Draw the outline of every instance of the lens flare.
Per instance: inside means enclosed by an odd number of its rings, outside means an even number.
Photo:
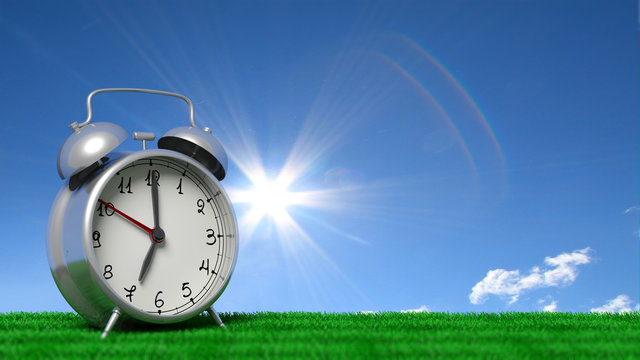
[[[236,203],[245,203],[251,205],[249,213],[252,224],[256,224],[266,216],[270,218],[278,224],[280,224],[289,217],[287,210],[288,206],[304,204],[304,197],[302,193],[293,192],[289,190],[289,184],[281,177],[274,179],[270,179],[262,174],[259,176],[249,176],[253,184],[247,189],[234,191],[232,195]]]

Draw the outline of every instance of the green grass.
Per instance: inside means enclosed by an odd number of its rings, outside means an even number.
[[[458,314],[440,313],[387,313],[365,314],[330,313],[249,313],[220,314],[227,325],[226,330],[215,327],[212,318],[200,316],[178,325],[117,328],[104,341],[100,340],[101,329],[92,328],[80,317],[71,313],[0,313],[0,359],[13,358],[155,358],[159,357],[209,359],[234,358],[311,358],[334,359],[411,358],[564,359],[588,358],[597,359],[640,359],[640,314],[546,313],[503,313],[497,314],[475,313]]]

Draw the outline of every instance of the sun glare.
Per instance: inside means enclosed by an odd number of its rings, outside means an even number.
[[[233,196],[234,202],[247,204],[251,207],[247,215],[247,220],[255,226],[264,218],[267,217],[274,222],[281,225],[290,218],[287,208],[294,205],[302,205],[304,201],[303,193],[294,192],[289,189],[290,179],[282,174],[275,179],[271,179],[264,175],[264,171],[261,169],[249,175],[252,185],[246,189],[233,191]]]
[[[255,210],[264,216],[264,215],[272,217],[276,221],[281,220],[286,213],[287,206],[295,203],[294,198],[295,198],[294,194],[290,192],[285,184],[276,180],[264,179],[255,183],[252,189],[248,190],[248,201]]]

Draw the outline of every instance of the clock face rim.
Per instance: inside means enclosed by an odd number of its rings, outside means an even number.
[[[133,318],[146,322],[155,323],[173,323],[185,320],[198,314],[210,307],[221,295],[227,287],[236,265],[239,246],[238,235],[238,224],[232,204],[226,192],[217,179],[205,168],[193,159],[185,155],[168,150],[160,149],[136,151],[123,157],[106,167],[104,172],[97,177],[97,182],[92,188],[86,204],[82,227],[82,239],[85,256],[91,276],[98,286],[101,292],[122,311]],[[229,272],[218,291],[213,291],[213,287],[206,293],[200,303],[177,315],[160,315],[147,312],[126,302],[123,298],[114,291],[101,274],[93,245],[92,233],[93,227],[93,214],[100,197],[109,181],[120,171],[136,161],[154,157],[165,157],[186,162],[189,166],[197,169],[201,174],[195,173],[201,181],[210,187],[210,183],[216,186],[220,191],[222,199],[226,203],[229,213],[222,216],[227,218],[224,221],[229,229],[234,232],[232,243],[229,250],[233,252]]]

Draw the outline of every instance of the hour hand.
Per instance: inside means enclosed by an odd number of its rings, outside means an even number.
[[[143,262],[139,276],[139,282],[141,282],[147,272],[152,260],[153,254],[158,244],[163,242],[165,238],[164,231],[158,227],[152,230],[152,242],[151,246],[148,251]]]
[[[156,246],[159,243],[153,242],[148,251],[143,262],[141,270],[139,276],[138,281],[141,282],[145,275],[148,269],[151,262],[151,259],[155,250]]]

